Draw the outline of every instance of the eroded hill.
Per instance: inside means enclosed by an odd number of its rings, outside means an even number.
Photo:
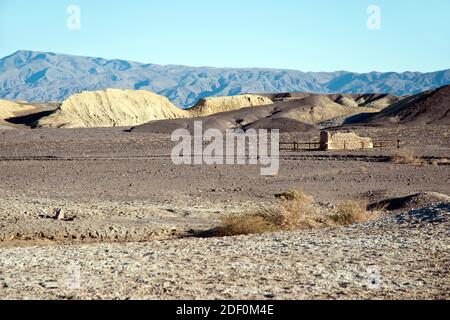
[[[152,121],[166,119],[171,119],[187,117],[187,112],[175,106],[165,97],[146,91],[137,91],[113,89],[101,90],[103,91],[85,92],[72,96],[62,104],[62,106],[50,115],[38,120],[35,124],[36,127],[61,128],[106,127],[114,127],[138,125]]]
[[[434,90],[430,90],[401,100],[384,109],[376,114],[370,115],[362,119],[357,119],[349,122],[358,122],[362,124],[391,125],[401,124],[402,125],[450,125],[450,86],[446,86]]]
[[[379,109],[360,106],[352,98],[341,95],[320,95],[312,94],[295,93],[291,94],[266,95],[266,97],[272,100],[272,104],[242,108],[233,111],[216,113],[205,117],[199,117],[193,118],[151,122],[135,128],[134,131],[142,132],[165,133],[169,133],[178,128],[193,130],[194,120],[202,120],[204,129],[218,129],[223,131],[227,129],[278,129],[283,132],[308,131],[317,129],[316,124],[326,120],[363,113],[374,113],[379,111]],[[372,99],[371,103],[376,103],[377,99]],[[384,96],[380,96],[384,100]]]

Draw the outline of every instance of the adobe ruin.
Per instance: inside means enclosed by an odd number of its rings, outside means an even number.
[[[371,138],[358,136],[356,133],[350,131],[348,132],[338,132],[322,131],[320,135],[320,149],[325,151],[332,150],[351,150],[370,149],[374,148],[373,140]]]

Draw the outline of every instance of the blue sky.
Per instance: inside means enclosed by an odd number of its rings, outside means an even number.
[[[261,67],[294,69],[305,71],[327,71],[346,70],[358,72],[379,71],[433,71],[450,68],[450,1],[446,0],[276,0],[118,0],[41,0],[37,1],[21,0],[0,0],[0,56],[6,56],[20,49],[37,50],[109,58],[117,58],[149,63],[226,67]],[[81,10],[81,30],[69,30],[66,26],[68,16],[66,7],[77,4]],[[367,26],[367,8],[371,5],[377,5],[381,10],[381,29],[369,30]]]

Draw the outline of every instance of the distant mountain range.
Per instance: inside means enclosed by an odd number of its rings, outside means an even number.
[[[291,70],[262,69],[258,68],[244,69],[221,68],[147,64],[120,60],[111,60],[51,53],[28,51],[19,51],[0,60],[0,98],[12,100],[22,100],[30,102],[62,101],[74,93],[111,88],[148,90],[165,96],[178,106],[185,108],[193,105],[200,99],[212,96],[226,96],[244,93],[308,92],[313,93],[388,93],[399,96],[413,94],[450,84],[450,69],[428,73],[410,72],[398,73],[392,72],[386,73],[374,72],[361,74],[344,71],[332,72],[304,72]]]

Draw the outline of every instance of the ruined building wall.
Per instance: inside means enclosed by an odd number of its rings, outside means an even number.
[[[361,137],[353,132],[336,132],[322,131],[320,137],[320,145],[322,150],[348,150],[369,149],[373,149],[374,147],[372,138]]]

